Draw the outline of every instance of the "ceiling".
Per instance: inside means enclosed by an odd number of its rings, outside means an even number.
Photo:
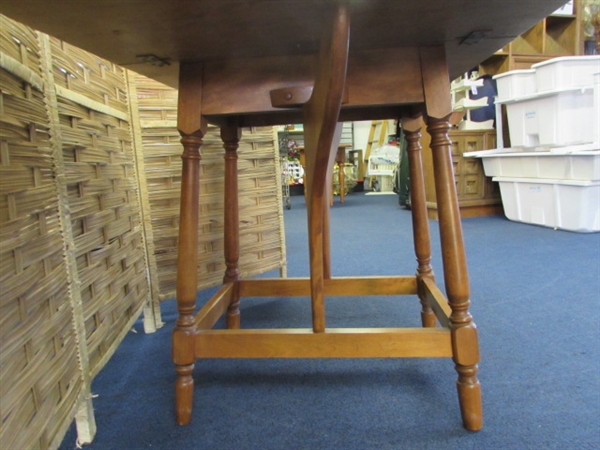
[[[126,67],[175,87],[178,82],[178,62],[243,57],[315,53],[326,11],[335,0],[2,0],[0,4],[0,13]],[[450,73],[454,77],[476,65],[563,4],[564,0],[346,0],[351,10],[351,34],[350,51],[366,48],[444,44],[447,50]],[[151,54],[168,62],[161,67],[143,62],[139,55]],[[483,31],[486,36],[478,42],[469,45],[461,42],[469,33]]]

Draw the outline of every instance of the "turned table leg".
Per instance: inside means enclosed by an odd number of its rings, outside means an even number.
[[[176,295],[179,315],[172,335],[172,354],[177,374],[175,385],[175,404],[176,420],[179,425],[189,424],[191,417],[194,382],[192,376],[195,359],[195,312],[198,278],[198,230],[200,149],[208,126],[201,114],[202,92],[202,63],[190,63],[180,65],[178,109],[178,129],[183,143],[181,194],[177,268]]]
[[[195,358],[194,351],[194,314],[197,290],[198,235],[199,169],[200,156],[199,149],[202,144],[202,139],[197,136],[183,134],[182,143],[184,147],[182,177],[180,224],[178,250],[177,281],[177,301],[179,314],[173,333],[173,358],[177,375],[175,386],[175,399],[176,417],[178,424],[183,425],[189,423],[191,419],[192,402],[194,382],[192,376]]]
[[[239,258],[240,254],[239,235],[238,181],[237,166],[238,156],[237,151],[241,135],[241,131],[235,122],[221,127],[221,136],[225,150],[224,160],[225,158],[224,219],[224,251],[226,267],[223,283],[236,282],[231,302],[228,308],[226,319],[226,326],[230,329],[240,329],[239,292],[237,282],[239,278]]]
[[[402,122],[403,131],[408,145],[407,150],[410,175],[410,189],[414,244],[418,265],[416,274],[418,282],[418,295],[422,306],[421,317],[423,327],[436,327],[436,317],[427,300],[424,290],[423,278],[434,279],[433,270],[430,264],[431,260],[431,242],[429,224],[427,213],[425,186],[420,140],[421,136],[422,118],[405,118]]]
[[[477,376],[479,357],[479,347],[476,327],[468,310],[470,304],[468,273],[451,151],[451,143],[448,134],[450,128],[449,119],[453,109],[450,100],[450,85],[444,47],[439,46],[420,48],[420,58],[425,100],[427,130],[431,136],[431,144],[438,213],[445,286],[449,305],[452,311],[449,317],[453,357],[458,375],[457,387],[462,418],[464,427],[473,431],[481,429],[483,425],[481,394],[481,389]]]
[[[428,117],[428,131],[431,136],[436,193],[437,199],[445,285],[449,304],[451,308],[450,323],[453,351],[453,358],[458,376],[457,386],[464,428],[471,430],[478,430],[482,428],[481,388],[477,377],[479,356],[477,329],[468,310],[470,305],[469,294],[469,285],[465,251],[451,155],[451,142],[448,135],[449,127],[448,117],[439,119]]]

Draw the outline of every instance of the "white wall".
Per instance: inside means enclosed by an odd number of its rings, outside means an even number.
[[[354,149],[359,150],[365,150],[368,142],[368,137],[371,124],[371,121],[358,121],[354,122],[354,126],[353,130],[354,136]]]

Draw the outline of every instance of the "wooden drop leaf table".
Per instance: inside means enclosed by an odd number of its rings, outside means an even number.
[[[476,374],[479,359],[477,331],[469,312],[469,287],[448,134],[451,109],[449,78],[443,46],[430,46],[349,53],[351,18],[346,6],[339,5],[330,11],[330,26],[325,28],[317,61],[297,61],[296,69],[314,83],[289,84],[285,77],[278,77],[276,60],[255,58],[230,64],[181,64],[179,86],[179,127],[184,148],[177,290],[179,316],[173,335],[173,356],[177,373],[176,390],[176,410],[178,423],[183,424],[190,422],[194,386],[192,372],[197,358],[287,358],[452,357],[458,374],[458,394],[464,426],[473,431],[483,427],[480,387]],[[417,275],[386,277],[334,277],[331,271],[329,209],[331,194],[331,175],[337,152],[341,122],[366,117],[377,118],[400,117],[408,143],[415,250],[418,262]],[[290,117],[301,118],[305,132],[306,190],[310,263],[310,277],[305,279],[241,279],[238,266],[239,246],[236,151],[242,127],[266,123],[279,124],[290,123]],[[222,288],[196,313],[199,160],[202,141],[208,121],[219,123],[225,150],[225,259],[227,267]],[[417,295],[422,305],[422,328],[327,328],[325,298],[350,295]],[[263,296],[311,296],[312,329],[241,329],[239,304],[242,298]],[[430,262],[430,239],[419,140],[423,122],[432,138],[442,250],[447,298],[436,286]],[[396,71],[411,75],[409,83],[384,89],[380,82],[394,80]],[[212,329],[223,314],[226,318],[227,330]],[[265,66],[270,76],[264,78]]]
[[[178,127],[184,149],[182,179],[177,288],[178,318],[173,334],[173,357],[176,371],[175,398],[177,423],[191,422],[194,363],[199,358],[280,358],[446,357],[453,359],[458,377],[458,397],[464,426],[471,431],[482,428],[481,392],[477,376],[479,356],[477,330],[469,311],[469,283],[448,134],[451,111],[449,80],[463,74],[563,4],[565,0],[527,2],[520,0],[204,0],[175,2],[167,0],[98,0],[72,3],[61,0],[1,1],[0,13],[179,89]],[[415,276],[334,277],[331,269],[329,210],[332,166],[335,159],[341,121],[399,119],[407,138],[414,242],[417,264]],[[304,123],[310,276],[302,279],[242,279],[238,265],[239,254],[237,152],[242,127]],[[196,311],[199,177],[200,152],[208,122],[220,126],[225,150],[225,272],[223,285],[209,302]],[[327,328],[325,300],[328,296],[405,295],[420,299],[422,328]],[[261,296],[308,296],[312,303],[312,329],[245,329],[241,327],[239,303],[243,298]],[[430,263],[431,251],[419,137],[424,126],[430,135],[438,209],[445,296],[437,286]],[[212,329],[221,316],[226,316],[227,329]]]

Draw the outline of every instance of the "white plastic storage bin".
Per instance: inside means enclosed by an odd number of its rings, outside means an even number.
[[[594,143],[600,146],[600,72],[593,75],[593,79],[594,101],[593,99],[594,107],[594,116],[593,120],[594,126]]]
[[[382,175],[389,176],[393,175],[394,171],[398,164],[378,164],[374,163],[370,157],[369,159],[367,174],[369,176],[378,176]]]
[[[496,80],[498,96],[499,102],[510,100],[535,94],[537,92],[536,81],[536,72],[532,69],[527,70],[516,70],[507,72],[494,76],[493,79]]]
[[[542,92],[579,87],[590,86],[593,84],[593,74],[600,72],[600,56],[590,55],[588,56],[578,56],[554,58],[540,63],[534,64],[532,67],[535,71],[538,92]]]
[[[592,180],[600,180],[600,150],[559,154],[548,152],[513,152],[503,153],[494,150],[490,151],[472,152],[462,156],[481,157],[486,176],[540,178],[587,181]]]
[[[535,147],[540,146],[555,147],[589,143],[595,142],[595,130],[599,125],[594,123],[595,111],[600,105],[594,105],[594,90],[591,85],[586,88],[567,89],[549,92],[506,102],[510,138],[512,147]]]
[[[376,177],[376,185],[371,187],[376,187],[376,191],[381,192],[392,192],[394,187],[394,183],[393,176],[389,175],[380,175]]]
[[[398,146],[390,144],[384,144],[374,150],[372,154],[368,157],[367,174],[368,176],[387,175],[391,176],[400,161],[400,149]]]
[[[505,215],[510,220],[577,232],[600,232],[600,181],[561,180],[503,177],[494,177],[493,181],[499,182]]]

